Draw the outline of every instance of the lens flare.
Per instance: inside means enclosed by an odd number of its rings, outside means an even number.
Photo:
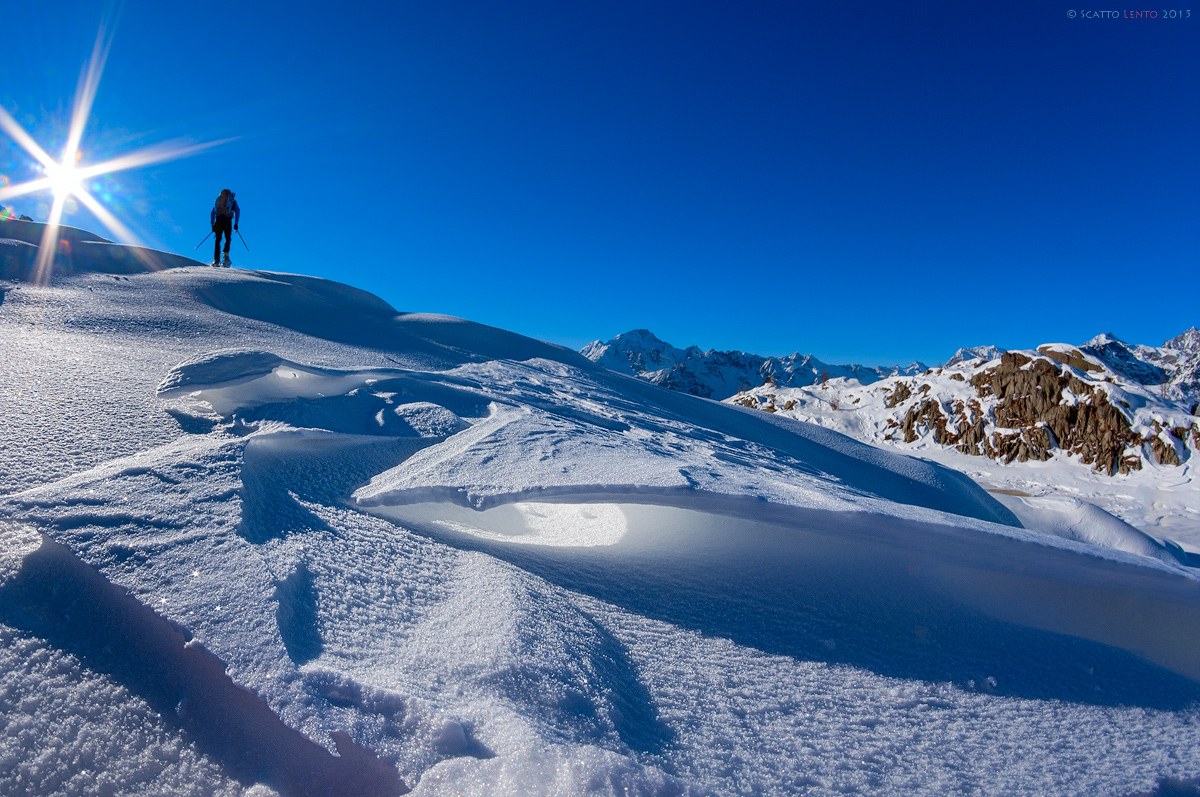
[[[39,203],[37,213],[47,219],[36,262],[35,280],[39,283],[47,282],[53,265],[60,223],[64,213],[74,213],[82,202],[121,242],[142,246],[136,235],[87,190],[86,181],[99,176],[193,155],[231,140],[227,139],[198,144],[179,141],[169,141],[92,165],[79,165],[82,157],[80,146],[88,117],[92,108],[112,39],[101,25],[90,59],[81,74],[76,93],[66,146],[60,159],[53,159],[5,109],[0,108],[0,127],[39,164],[45,176],[14,185],[5,177],[0,177],[0,201],[48,190],[53,198],[49,206]],[[156,267],[148,253],[130,250],[151,269]],[[106,202],[111,202],[112,196],[107,191],[103,195]]]

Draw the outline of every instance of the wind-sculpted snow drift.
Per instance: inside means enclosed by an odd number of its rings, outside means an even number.
[[[1013,503],[1015,514],[953,470],[867,446],[830,431],[660,389],[595,367],[570,351],[458,319],[397,313],[376,297],[336,283],[278,274],[186,268],[144,273],[60,275],[49,288],[10,282],[0,314],[10,420],[0,458],[0,637],[0,792],[382,794],[413,788],[415,794],[738,794],[1145,793],[1200,777],[1199,581],[1192,570],[1121,528],[1067,506]]]
[[[344,732],[332,735],[339,754],[335,756],[280,721],[261,698],[231,682],[222,662],[188,637],[185,630],[156,614],[52,541],[46,540],[20,558],[20,567],[0,584],[0,618],[14,627],[30,631],[80,655],[91,667],[114,675],[192,737],[200,749],[216,757],[231,774],[239,779],[260,780],[288,794],[320,794],[399,795],[407,791],[394,769],[360,747]],[[19,529],[6,533],[7,537],[24,536]]]

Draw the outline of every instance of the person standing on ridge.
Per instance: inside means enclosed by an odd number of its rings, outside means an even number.
[[[231,263],[229,253],[232,237],[232,232],[238,230],[238,223],[240,219],[240,209],[233,192],[227,188],[222,190],[215,202],[214,207],[210,215],[210,220],[215,237],[213,266],[222,266],[229,267]],[[223,263],[220,259],[222,232],[225,238]]]

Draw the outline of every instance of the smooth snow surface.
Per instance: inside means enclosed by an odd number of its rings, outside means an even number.
[[[194,267],[149,273],[96,273],[80,267],[44,287],[9,281],[0,304],[0,391],[7,410],[0,451],[0,794],[252,794],[593,795],[1087,794],[1192,793],[1200,781],[1200,586],[1196,572],[1117,521],[1069,502],[1022,529],[1032,502],[1000,503],[955,470],[861,444],[832,431],[668,391],[599,369],[568,350],[449,317],[399,314],[362,290],[291,275]]]

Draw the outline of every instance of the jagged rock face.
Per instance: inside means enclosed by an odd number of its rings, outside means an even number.
[[[1077,456],[1080,461],[1110,475],[1142,468],[1139,452],[1145,445],[1156,463],[1170,465],[1182,464],[1179,447],[1163,439],[1163,427],[1155,420],[1151,434],[1140,435],[1124,412],[1110,401],[1105,392],[1075,376],[1077,352],[1046,351],[1036,358],[1017,352],[1005,352],[997,364],[977,372],[970,380],[978,399],[953,401],[948,408],[935,398],[924,398],[910,404],[902,419],[896,424],[905,442],[915,442],[922,433],[931,433],[936,442],[968,454],[984,456],[1005,462],[1049,459],[1056,449]],[[898,383],[885,400],[885,407],[895,407],[909,400],[913,393],[905,383]],[[1171,429],[1172,436],[1182,442],[1197,432],[1194,424],[1190,429],[1182,426]],[[989,403],[994,432],[988,432],[983,402]],[[1104,371],[1094,366],[1087,371]]]
[[[1088,360],[1079,350],[1071,349],[1064,351],[1055,349],[1049,346],[1043,346],[1038,348],[1038,352],[1055,361],[1086,372],[1103,372],[1104,367]]]
[[[897,384],[895,388],[890,392],[885,400],[885,406],[890,409],[896,406],[911,397],[911,392],[909,388],[905,383],[902,382]]]
[[[1082,462],[1110,474],[1140,467],[1140,458],[1126,456],[1126,449],[1139,447],[1145,442],[1122,412],[1109,402],[1107,396],[1081,380],[1052,360],[1030,358],[1018,353],[1005,353],[998,366],[978,373],[970,381],[981,397],[996,396],[995,419],[997,428],[1018,430],[1019,435],[993,435],[994,456],[1009,461],[1030,459],[1047,460],[1055,446],[1078,456]],[[1064,395],[1069,391],[1071,399],[1064,401]]]

